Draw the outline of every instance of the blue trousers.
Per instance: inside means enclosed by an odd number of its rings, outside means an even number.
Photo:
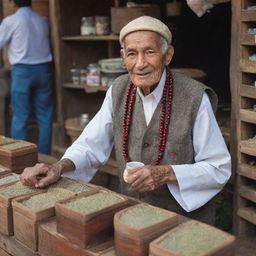
[[[11,136],[15,139],[28,140],[28,132],[27,123],[32,110],[37,120],[39,131],[39,140],[38,138],[39,151],[45,154],[49,154],[51,149],[52,123],[53,106],[52,99],[52,75],[50,65],[49,63],[31,65],[23,64],[17,64],[13,66],[12,71],[11,93],[12,115]]]

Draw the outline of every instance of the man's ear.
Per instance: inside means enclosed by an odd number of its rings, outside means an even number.
[[[120,51],[120,55],[123,60],[124,60],[124,49],[121,49]]]
[[[165,64],[166,66],[169,65],[169,64],[171,61],[173,57],[174,53],[174,47],[171,45],[169,45],[165,56]]]

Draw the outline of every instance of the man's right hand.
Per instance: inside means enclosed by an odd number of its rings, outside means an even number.
[[[75,166],[71,160],[67,159],[63,159],[51,165],[44,164],[42,163],[34,165],[36,166],[25,168],[24,170],[20,177],[21,182],[25,185],[30,186],[41,188],[53,183],[59,180],[61,176],[62,173],[68,171],[75,169]]]

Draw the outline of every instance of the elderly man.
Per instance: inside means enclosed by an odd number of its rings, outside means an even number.
[[[30,168],[26,168],[21,176],[21,180],[24,184],[38,187],[42,187],[56,181],[62,176],[88,181],[92,178],[99,166],[107,162],[114,143],[119,172],[121,192],[157,206],[164,208],[213,224],[214,218],[214,204],[209,200],[218,193],[230,177],[230,156],[227,149],[213,113],[212,105],[216,109],[217,98],[211,89],[196,81],[182,75],[171,72],[167,67],[172,59],[174,50],[171,44],[172,35],[168,27],[159,20],[147,16],[143,16],[128,23],[120,32],[121,54],[129,73],[116,79],[108,92],[101,108],[79,137],[66,152],[61,160],[51,166],[40,164]],[[146,166],[129,170],[128,184],[123,181],[123,172],[127,161],[142,161]]]

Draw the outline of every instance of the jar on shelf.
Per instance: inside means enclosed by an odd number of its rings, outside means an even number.
[[[72,75],[72,80],[73,84],[77,85],[80,84],[80,71],[81,70],[77,69],[74,68],[70,70]]]
[[[95,17],[96,23],[96,34],[99,35],[108,35],[110,33],[109,26],[109,17],[107,16],[97,16]]]
[[[79,118],[80,122],[80,126],[83,127],[84,127],[88,124],[89,120],[89,115],[86,113],[82,113],[84,114],[81,114]]]
[[[101,78],[100,70],[100,66],[99,65],[95,63],[96,64],[92,63],[94,64],[89,64],[87,70],[88,68],[88,72],[86,78],[86,85],[91,86],[100,86]]]
[[[81,35],[96,35],[96,30],[95,21],[94,17],[89,16],[87,17],[82,17],[81,24]]]
[[[86,84],[87,70],[85,69],[80,69],[80,83],[82,84]]]

